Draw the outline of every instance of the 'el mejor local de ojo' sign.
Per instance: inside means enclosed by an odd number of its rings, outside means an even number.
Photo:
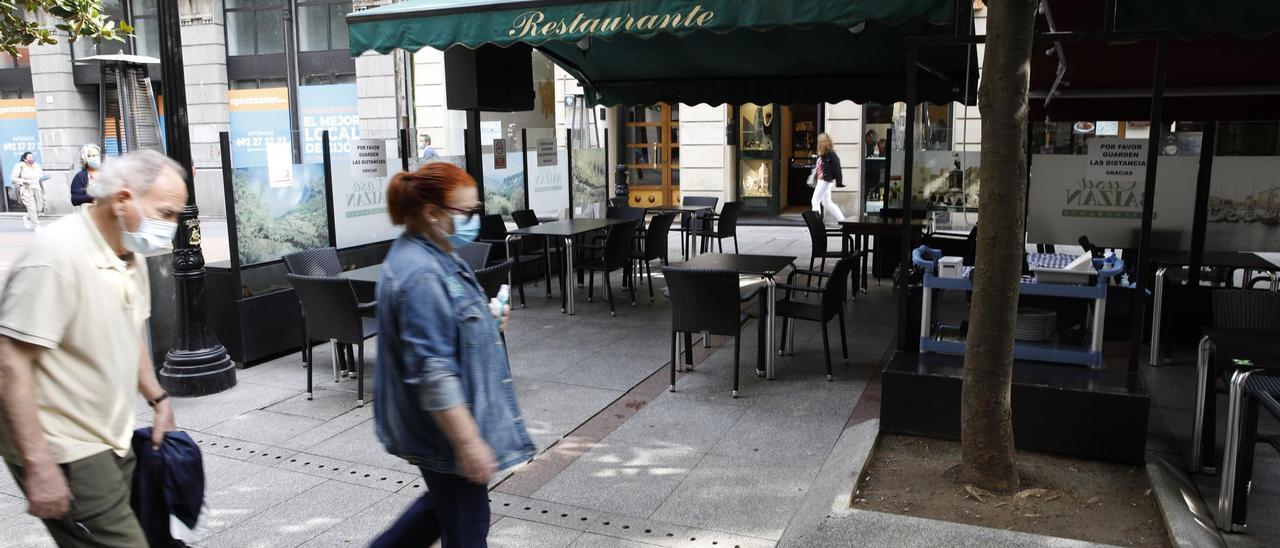
[[[561,38],[576,36],[611,35],[621,32],[636,33],[704,28],[710,26],[715,17],[715,12],[707,10],[697,3],[686,12],[675,12],[634,16],[630,14],[607,16],[590,16],[583,12],[577,12],[572,19],[562,18],[551,19],[541,10],[523,12],[515,17],[508,32],[509,37],[519,39],[540,37]]]

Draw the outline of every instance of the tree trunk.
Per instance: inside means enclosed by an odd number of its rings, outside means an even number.
[[[978,97],[982,122],[980,211],[973,285],[966,345],[962,399],[962,480],[991,491],[1008,492],[1018,487],[1010,399],[1013,347],[1019,283],[1023,261],[1026,184],[1027,177],[1026,144],[1029,68],[1037,0],[998,0],[989,2],[985,51]]]

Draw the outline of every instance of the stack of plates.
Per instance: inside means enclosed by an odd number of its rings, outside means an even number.
[[[1018,313],[1015,330],[1015,339],[1025,341],[1047,341],[1051,339],[1056,327],[1056,311],[1034,308],[1021,308]]]

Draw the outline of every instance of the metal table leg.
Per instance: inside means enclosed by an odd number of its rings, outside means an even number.
[[[1152,329],[1150,339],[1150,349],[1149,364],[1152,366],[1158,366],[1162,365],[1162,360],[1160,354],[1161,320],[1165,280],[1167,267],[1161,266],[1156,270],[1154,285],[1154,296]],[[1133,298],[1143,298],[1140,294]]]
[[[574,259],[573,240],[571,236],[565,238],[566,274],[572,276],[574,269]],[[564,293],[565,306],[562,308],[562,312],[566,312],[570,315],[575,315],[574,298],[574,292],[571,283],[566,283],[566,289]]]
[[[514,235],[507,235],[505,239],[505,245],[506,257],[510,260],[519,261],[518,256],[513,255],[513,249],[512,242],[520,239],[520,236]],[[516,264],[513,264],[513,268],[508,270],[508,283],[513,289],[515,286],[514,273]]]
[[[1215,431],[1216,409],[1216,402],[1209,400],[1216,397],[1216,390],[1211,386],[1209,360],[1211,342],[1208,337],[1203,337],[1199,344],[1197,367],[1198,386],[1189,467],[1192,473],[1199,472],[1216,473],[1216,466],[1204,466],[1204,458],[1212,459],[1216,450],[1216,435],[1211,434],[1206,437],[1206,428],[1210,432]],[[1211,410],[1212,416],[1206,416]]]
[[[1237,461],[1242,451],[1252,452],[1254,438],[1250,430],[1256,429],[1256,405],[1250,410],[1246,410],[1245,393],[1245,386],[1248,379],[1255,371],[1251,370],[1239,370],[1234,373],[1230,382],[1229,399],[1229,415],[1227,421],[1226,444],[1223,457],[1218,506],[1218,511],[1215,516],[1217,527],[1225,531],[1242,533],[1246,530],[1245,515],[1247,500],[1249,471],[1239,469]],[[1250,425],[1246,416],[1246,411],[1252,411],[1254,423]],[[1240,478],[1239,474],[1245,474],[1245,478]]]
[[[765,353],[766,365],[766,378],[772,381],[775,377],[775,343],[776,307],[776,283],[772,276],[765,276],[764,281],[766,288],[766,297],[768,300],[768,313],[766,319],[766,326],[767,336]]]
[[[1099,369],[1103,367],[1102,354],[1102,349],[1104,336],[1105,322],[1106,300],[1105,295],[1103,298],[1095,299],[1094,304],[1092,323],[1091,328],[1092,332],[1090,350],[1095,355],[1095,360],[1089,367],[1093,369]]]
[[[920,338],[917,342],[918,348],[922,353],[925,351],[923,341],[932,336],[931,324],[932,300],[933,290],[927,286],[922,288],[922,306],[921,315]]]

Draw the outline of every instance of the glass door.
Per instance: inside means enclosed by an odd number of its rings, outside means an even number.
[[[678,106],[661,103],[655,105],[630,107],[625,110],[625,160],[628,170],[629,200],[633,207],[645,207],[677,204],[679,200],[679,125]]]
[[[745,104],[738,107],[738,147],[739,153],[738,180],[738,195],[744,203],[744,211],[777,214],[779,210],[779,185],[778,160],[780,147],[779,138],[780,117],[774,115],[781,111],[773,104],[763,105]]]

